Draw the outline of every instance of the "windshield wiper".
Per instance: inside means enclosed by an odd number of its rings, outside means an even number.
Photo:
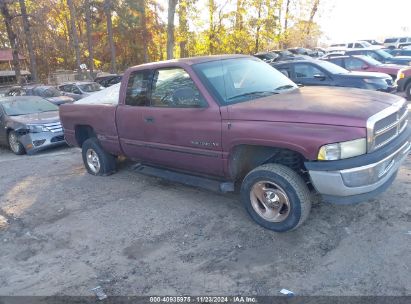
[[[238,98],[250,96],[255,95],[270,95],[279,94],[278,92],[270,91],[252,91],[254,92],[249,92],[233,96],[228,98],[228,100],[230,100]]]

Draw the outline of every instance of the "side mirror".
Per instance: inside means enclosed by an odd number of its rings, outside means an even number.
[[[370,67],[368,65],[364,65],[360,68],[363,70],[366,70]]]
[[[315,74],[314,77],[316,79],[321,80],[319,81],[323,81],[327,78],[325,77],[327,76],[319,74]]]

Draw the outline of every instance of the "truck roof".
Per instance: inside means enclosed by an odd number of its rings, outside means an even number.
[[[221,60],[239,58],[253,58],[252,56],[244,55],[230,54],[232,55],[215,55],[201,56],[185,58],[169,60],[147,63],[135,66],[134,65],[131,69],[139,67],[148,67],[165,64],[166,63],[183,63],[189,65],[206,62]]]

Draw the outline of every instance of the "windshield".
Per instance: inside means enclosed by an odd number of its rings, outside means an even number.
[[[323,68],[329,72],[333,74],[342,74],[349,73],[349,71],[333,63],[327,61],[317,60],[319,61],[315,61],[319,66]]]
[[[197,64],[193,66],[194,69],[204,81],[221,104],[227,104],[241,102],[272,95],[277,94],[296,89],[298,86],[281,73],[266,63],[249,58],[238,58],[234,59],[222,60]]]
[[[103,88],[100,84],[96,83],[89,83],[85,84],[81,84],[77,86],[82,90],[80,91],[87,92],[94,92],[102,90]]]
[[[364,47],[371,47],[372,45],[372,44],[366,41],[362,41],[360,42],[363,46]]]
[[[58,111],[58,107],[50,102],[39,97],[30,97],[29,99],[23,98],[25,99],[17,99],[13,98],[13,99],[2,102],[3,108],[5,112],[8,116],[15,116],[31,114],[46,112],[53,111]]]
[[[382,50],[376,50],[375,52],[381,56],[386,59],[388,58],[392,58],[393,56],[387,52]]]
[[[382,65],[380,64],[382,63],[377,60],[371,57],[367,56],[361,56],[361,59],[370,65]]]

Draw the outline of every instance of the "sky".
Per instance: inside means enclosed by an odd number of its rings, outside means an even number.
[[[325,5],[318,16],[317,21],[319,23],[324,34],[323,40],[331,42],[348,42],[349,40],[372,39],[382,40],[388,36],[411,36],[411,0],[325,0]]]

